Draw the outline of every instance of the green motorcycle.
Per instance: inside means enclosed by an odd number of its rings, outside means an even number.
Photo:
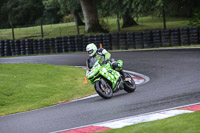
[[[130,93],[135,91],[136,89],[136,85],[132,77],[128,73],[124,72],[124,77],[117,71],[113,69],[112,69],[110,61],[103,61],[103,63],[99,63],[101,62],[96,58],[89,58],[86,63],[87,65],[87,69],[86,76],[89,81],[93,84],[96,91],[102,98],[107,99],[111,98],[113,95],[113,93],[115,93],[119,91],[124,89],[126,92]],[[116,61],[121,64],[124,63],[120,60]]]

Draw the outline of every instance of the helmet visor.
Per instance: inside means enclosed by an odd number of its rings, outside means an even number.
[[[93,50],[88,51],[89,54],[92,54],[93,52]]]

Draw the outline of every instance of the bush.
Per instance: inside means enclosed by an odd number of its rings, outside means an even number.
[[[73,15],[67,15],[69,16],[65,16],[64,15],[63,20],[64,23],[73,22],[74,20],[74,19]]]
[[[199,9],[195,11],[193,16],[189,23],[190,26],[200,26],[200,10]]]
[[[108,31],[109,32],[110,31],[110,27],[108,23],[108,21],[107,23],[104,19],[100,19],[100,24],[104,30]]]

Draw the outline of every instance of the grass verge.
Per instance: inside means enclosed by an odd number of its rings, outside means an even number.
[[[61,36],[77,35],[77,30],[76,26],[74,22],[69,22],[71,23],[52,24],[43,26],[44,38],[49,38]],[[140,31],[158,29],[163,29],[163,19],[161,18],[148,16],[146,17],[140,17],[137,22],[140,25],[125,28],[121,28],[121,31],[135,32]],[[34,27],[16,28],[15,29],[15,39],[40,39],[41,37],[41,27],[39,26],[32,26]],[[188,27],[189,22],[189,18],[173,18],[170,17],[166,18],[167,29],[184,27]],[[118,32],[117,20],[116,17],[108,17],[102,19],[105,21],[105,25],[102,26],[104,27],[108,27],[109,32]],[[0,29],[0,40],[8,40],[12,39],[12,29]],[[84,30],[85,26],[80,26],[79,28],[80,34],[84,35],[103,34],[101,33],[85,33]],[[120,23],[122,27],[122,25],[123,21],[121,19]]]
[[[67,66],[57,66],[45,64],[0,64],[0,116],[6,115],[14,113],[26,111],[44,107],[56,104],[61,102],[68,101],[89,95],[95,93],[92,85],[90,84],[83,84],[83,80],[85,75],[85,71],[84,69]]]
[[[200,111],[197,111],[197,112],[185,114],[180,115],[172,117],[165,119],[149,122],[147,122],[130,126],[129,126],[119,129],[108,130],[100,133],[199,133],[200,131]]]

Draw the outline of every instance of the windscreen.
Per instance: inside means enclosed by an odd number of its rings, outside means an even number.
[[[97,61],[99,60],[96,58],[90,57],[92,58],[88,58],[86,65],[87,64],[88,69],[91,69],[94,65],[96,62]]]

